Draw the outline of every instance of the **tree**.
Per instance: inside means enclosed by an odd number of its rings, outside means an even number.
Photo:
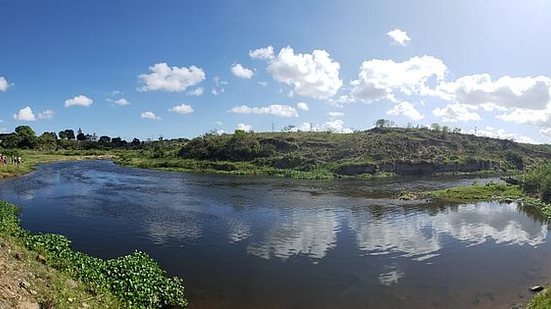
[[[55,150],[57,147],[57,136],[55,132],[44,132],[38,139],[38,144],[40,148],[40,149],[49,150]]]
[[[228,158],[235,160],[251,159],[259,155],[261,151],[261,147],[259,142],[256,138],[253,133],[248,133],[242,130],[235,130],[235,131],[231,138],[227,143],[225,148],[227,152],[226,154]]]
[[[84,133],[81,132],[77,134],[76,138],[78,141],[82,141],[86,140],[86,137]]]
[[[62,139],[73,140],[75,139],[75,135],[73,130],[71,129],[67,129],[60,131],[58,134],[59,138]]]
[[[29,126],[27,125],[23,125],[15,128],[15,131],[17,135],[21,138],[17,146],[19,148],[26,148],[31,149],[35,147],[36,145],[37,139],[35,131]]]
[[[141,144],[140,140],[137,138],[133,138],[132,142],[131,143],[132,146],[137,146]]]
[[[395,124],[391,121],[386,119],[379,119],[375,122],[375,126],[378,128],[387,128],[392,126]]]
[[[2,147],[8,149],[10,149],[17,148],[22,138],[19,136],[15,134],[14,134],[6,137],[2,142]]]
[[[431,129],[435,131],[439,132],[441,128],[439,124],[438,123],[435,123],[431,124]]]
[[[99,143],[102,144],[106,144],[111,142],[111,138],[108,136],[101,136],[99,139]]]

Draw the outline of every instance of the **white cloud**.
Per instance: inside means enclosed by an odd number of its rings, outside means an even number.
[[[265,87],[269,84],[267,82],[263,81],[259,81],[258,84],[263,87]]]
[[[169,109],[169,111],[178,113],[183,114],[189,114],[194,112],[194,110],[190,105],[182,104],[181,105],[175,106]]]
[[[308,107],[307,103],[303,102],[298,102],[297,105],[297,109],[305,111],[308,111],[309,109],[309,105]]]
[[[0,77],[0,91],[3,92],[7,91],[10,85],[9,84],[6,78],[1,76]]]
[[[231,67],[231,71],[234,76],[245,79],[251,79],[254,74],[254,72],[250,69],[249,69],[238,63]]]
[[[228,83],[227,81],[223,80],[218,76],[214,76],[216,77],[213,77],[213,80],[215,84],[217,87],[223,85],[227,85]]]
[[[440,118],[445,122],[460,122],[477,121],[481,119],[481,118],[477,113],[472,111],[478,108],[473,106],[464,104],[454,103],[455,104],[450,104],[443,108],[436,108],[432,110],[433,115]]]
[[[13,115],[13,117],[15,120],[24,121],[36,121],[37,119],[30,106],[26,106],[18,111],[17,113]]]
[[[118,98],[120,99],[113,100],[112,102],[117,105],[121,106],[125,106],[130,105],[130,103],[127,99],[123,98]]]
[[[545,109],[551,101],[551,96],[550,92],[551,84],[551,79],[545,76],[529,77],[516,77],[504,76],[494,81],[489,74],[476,74],[462,77],[453,82],[445,82],[438,86],[443,98],[456,101],[463,104],[480,105],[484,104],[490,106],[509,108],[540,109]]]
[[[507,132],[503,129],[498,129],[488,126],[483,129],[471,130],[465,133],[471,134],[475,134],[474,135],[487,137],[501,139],[508,139],[513,140],[517,142],[522,143],[538,144],[538,142],[531,138],[526,136],[520,135],[513,133]]]
[[[424,115],[416,109],[414,105],[409,102],[405,101],[403,101],[398,104],[397,104],[391,109],[386,112],[387,115],[396,116],[403,116],[415,121],[418,121],[424,118]]]
[[[333,96],[342,87],[342,82],[339,78],[340,63],[332,60],[329,53],[324,50],[315,50],[310,54],[295,53],[291,47],[282,48],[276,58],[263,58],[270,59],[267,70],[272,76],[276,80],[291,86],[293,92],[301,96],[322,99]]]
[[[52,119],[54,115],[54,111],[50,109],[48,109],[38,113],[38,119]]]
[[[293,126],[290,130],[292,132],[326,132],[328,131],[334,133],[351,133],[354,131],[350,128],[345,128],[343,121],[339,119],[335,119],[321,124],[317,124],[306,122],[304,122],[297,126]]]
[[[233,113],[248,114],[267,114],[282,117],[297,117],[299,116],[295,108],[291,106],[285,105],[274,104],[264,107],[251,107],[244,105],[234,107],[229,111]]]
[[[439,59],[431,56],[423,56],[421,57],[414,57],[402,62],[396,62],[392,60],[384,60],[374,59],[362,62],[358,79],[351,81],[352,89],[350,95],[352,101],[372,102],[382,99],[387,99],[395,101],[395,90],[405,95],[436,95],[437,91],[428,85],[429,82],[433,77],[437,83],[443,80],[447,69],[446,65]]]
[[[272,46],[266,46],[268,47],[251,50],[249,52],[249,56],[254,59],[257,59],[270,60],[274,58],[274,50]]]
[[[339,117],[343,117],[344,115],[344,113],[342,112],[338,112],[332,111],[334,112],[328,112],[327,115],[329,115],[331,117],[335,118]]]
[[[161,120],[161,118],[154,113],[150,111],[146,111],[141,113],[141,118],[144,119],[157,120]]]
[[[344,128],[344,123],[341,119],[336,119],[336,120],[325,122],[322,127],[323,132],[324,131],[329,131],[335,133],[352,133],[353,131],[352,129],[348,128]]]
[[[202,87],[198,87],[193,90],[188,92],[187,95],[194,96],[202,96],[204,92],[204,88]]]
[[[252,131],[252,126],[248,124],[240,123],[238,123],[236,129],[237,130],[241,130],[247,132]]]
[[[153,73],[139,75],[139,79],[143,82],[143,86],[139,87],[138,90],[143,92],[148,91],[161,90],[171,92],[180,92],[184,91],[188,88],[196,85],[205,80],[206,76],[205,72],[200,68],[193,65],[189,67],[175,67],[177,66],[170,67],[165,63],[159,63],[149,67],[149,70]]]
[[[388,32],[387,33],[388,36],[393,39],[394,42],[400,45],[405,46],[407,42],[408,42],[412,39],[407,35],[407,32],[401,30],[397,28],[393,30]]]
[[[72,98],[65,100],[65,107],[68,108],[74,106],[78,106],[89,107],[92,103],[93,105],[93,100],[83,95],[79,95]]]
[[[540,133],[543,135],[551,137],[551,128],[544,128],[540,130]]]
[[[506,112],[496,116],[496,118],[500,119],[507,122],[512,122],[522,124],[529,124],[541,126],[544,126],[549,124],[551,117],[551,110],[537,110],[529,109],[515,108],[508,112]]]

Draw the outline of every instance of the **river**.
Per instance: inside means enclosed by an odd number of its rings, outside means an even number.
[[[210,175],[143,170],[118,166],[108,161],[83,161],[41,165],[30,175],[0,181],[0,198],[22,206],[22,225],[33,232],[51,232],[65,235],[72,240],[74,248],[95,256],[107,258],[128,254],[136,249],[148,252],[169,274],[184,277],[187,295],[193,308],[508,308],[512,305],[529,301],[531,294],[527,287],[551,280],[551,243],[548,238],[549,225],[538,214],[515,203],[486,202],[460,205],[424,204],[390,199],[400,190],[421,190],[490,181],[485,179],[438,177],[426,178],[393,178],[374,180],[342,180],[306,181],[276,178]]]

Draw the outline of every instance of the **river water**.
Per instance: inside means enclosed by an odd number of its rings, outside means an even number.
[[[22,226],[34,232],[53,232],[68,236],[76,249],[99,257],[108,258],[130,253],[136,249],[146,251],[171,274],[183,277],[191,308],[505,308],[530,300],[529,285],[549,282],[551,278],[551,243],[548,239],[549,226],[539,215],[515,203],[488,202],[462,205],[420,204],[390,199],[400,190],[421,190],[490,181],[491,179],[431,178],[397,178],[367,181],[350,180],[308,181],[274,178],[190,174],[145,170],[121,167],[107,161],[85,161],[43,165],[28,176],[0,181],[0,198],[22,206]]]

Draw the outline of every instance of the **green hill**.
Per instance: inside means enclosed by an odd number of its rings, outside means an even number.
[[[528,169],[543,161],[551,158],[551,147],[547,145],[520,144],[513,141],[426,129],[386,128],[377,128],[366,131],[346,134],[316,132],[249,133],[237,130],[234,134],[209,134],[189,140],[177,140],[153,142],[131,156],[126,156],[121,159],[121,163],[140,167],[229,173],[234,174],[254,174],[275,175],[305,178],[325,178],[345,176],[395,175],[420,175],[446,173],[463,173],[488,172],[505,173]]]

